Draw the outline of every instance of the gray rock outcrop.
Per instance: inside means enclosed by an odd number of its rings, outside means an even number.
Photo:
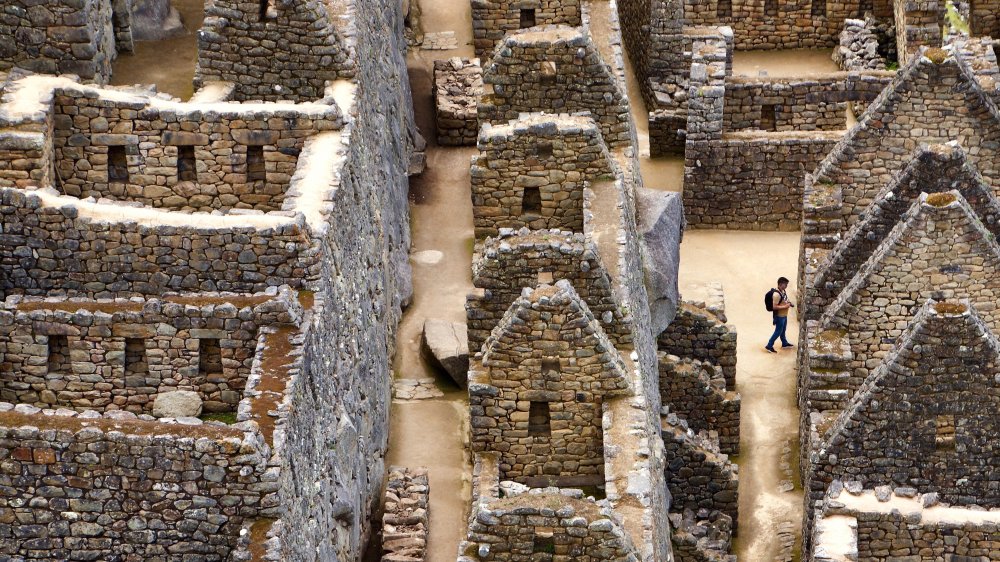
[[[133,39],[139,41],[153,41],[171,38],[186,34],[187,30],[182,23],[179,12],[171,6],[170,0],[133,0],[132,7],[132,31]]]
[[[153,415],[158,418],[171,417],[169,418],[196,417],[202,413],[203,401],[197,392],[182,390],[174,391],[161,393],[156,396],[153,407]]]
[[[424,326],[422,344],[423,348],[428,355],[441,369],[445,370],[456,383],[463,388],[467,388],[467,380],[469,365],[469,354],[467,328],[464,323],[454,323],[449,321],[437,319],[426,319]]]
[[[637,192],[637,205],[638,225],[646,258],[644,261],[644,277],[647,290],[652,322],[651,327],[654,335],[658,335],[668,326],[675,316],[679,300],[678,284],[679,246],[685,225],[682,199],[679,193],[658,191],[640,188]]]

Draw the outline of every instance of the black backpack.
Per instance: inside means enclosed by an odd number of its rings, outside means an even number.
[[[773,288],[766,293],[765,300],[765,307],[767,311],[772,312],[774,311],[773,306],[773,294],[777,292],[777,290]]]

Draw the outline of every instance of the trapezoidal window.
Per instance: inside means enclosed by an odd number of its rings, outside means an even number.
[[[264,21],[270,19],[274,19],[277,17],[277,13],[275,9],[272,5],[272,0],[259,0],[259,20]]]
[[[108,146],[107,158],[108,174],[108,183],[116,183],[127,182],[129,177],[126,149],[126,146]]]
[[[540,64],[540,76],[542,84],[555,84],[557,80],[557,64],[553,61],[542,61]]]
[[[956,421],[955,415],[951,414],[938,415],[935,420],[935,444],[938,451],[949,451],[955,449]]]
[[[532,8],[533,9],[529,9],[522,8],[520,11],[519,27],[522,29],[536,26],[536,10]]]
[[[523,187],[522,204],[522,216],[533,217],[539,216],[541,212],[541,195],[538,187]]]
[[[537,145],[536,145],[534,150],[535,154],[539,158],[552,158],[554,151],[552,143],[542,143]]]
[[[534,554],[555,554],[555,544],[553,534],[552,532],[539,532],[534,535],[533,541],[532,552]]]
[[[248,181],[261,181],[266,179],[266,175],[264,155],[264,147],[260,145],[247,145],[247,152],[246,160],[247,170],[247,177]]]
[[[177,159],[177,166],[178,180],[183,181],[197,181],[197,173],[195,153],[195,147],[191,145],[180,145],[176,147],[178,152]]]
[[[722,19],[727,19],[732,17],[732,0],[718,0],[717,7],[717,18]]]
[[[71,363],[68,339],[66,335],[48,335],[48,352],[47,367],[49,373],[68,373],[71,369]]]
[[[219,374],[223,372],[221,348],[219,339],[211,338],[204,338],[199,340],[199,374],[204,376],[214,374]]]
[[[766,104],[761,106],[761,112],[759,129],[767,131],[776,131],[776,106],[772,104]]]
[[[130,386],[128,383],[128,378],[136,376],[143,377],[148,374],[148,368],[145,339],[140,338],[125,338],[125,353],[124,358],[126,382],[126,386]]]
[[[778,15],[778,0],[764,0],[764,15],[773,17]]]
[[[534,437],[547,437],[551,436],[551,425],[550,406],[549,402],[543,401],[531,401],[529,404],[528,435]]]
[[[812,0],[811,8],[811,12],[812,16],[817,17],[825,17],[827,14],[827,5],[826,0]]]

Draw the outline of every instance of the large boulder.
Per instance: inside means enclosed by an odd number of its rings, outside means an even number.
[[[168,417],[172,418],[189,417],[196,417],[201,414],[203,406],[203,400],[197,392],[184,390],[173,391],[158,393],[154,401],[152,415],[159,418]]]
[[[171,6],[170,0],[133,0],[132,7],[131,30],[133,39],[137,41],[154,41],[166,39],[186,34],[187,32],[181,20],[179,12]]]
[[[469,366],[469,354],[467,328],[466,324],[437,319],[426,319],[424,326],[422,343],[425,353],[461,387],[467,389],[467,378]]]
[[[678,278],[680,245],[685,225],[681,193],[659,191],[647,189],[638,189],[637,197],[638,228],[642,239],[644,276],[651,316],[651,322],[654,337],[660,334],[673,320],[679,304]]]

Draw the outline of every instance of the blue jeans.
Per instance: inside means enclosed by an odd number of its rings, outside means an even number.
[[[789,345],[785,334],[787,326],[787,316],[775,316],[773,322],[775,326],[775,329],[767,345],[769,348],[773,347],[776,340],[780,337],[782,344],[786,346]]]

